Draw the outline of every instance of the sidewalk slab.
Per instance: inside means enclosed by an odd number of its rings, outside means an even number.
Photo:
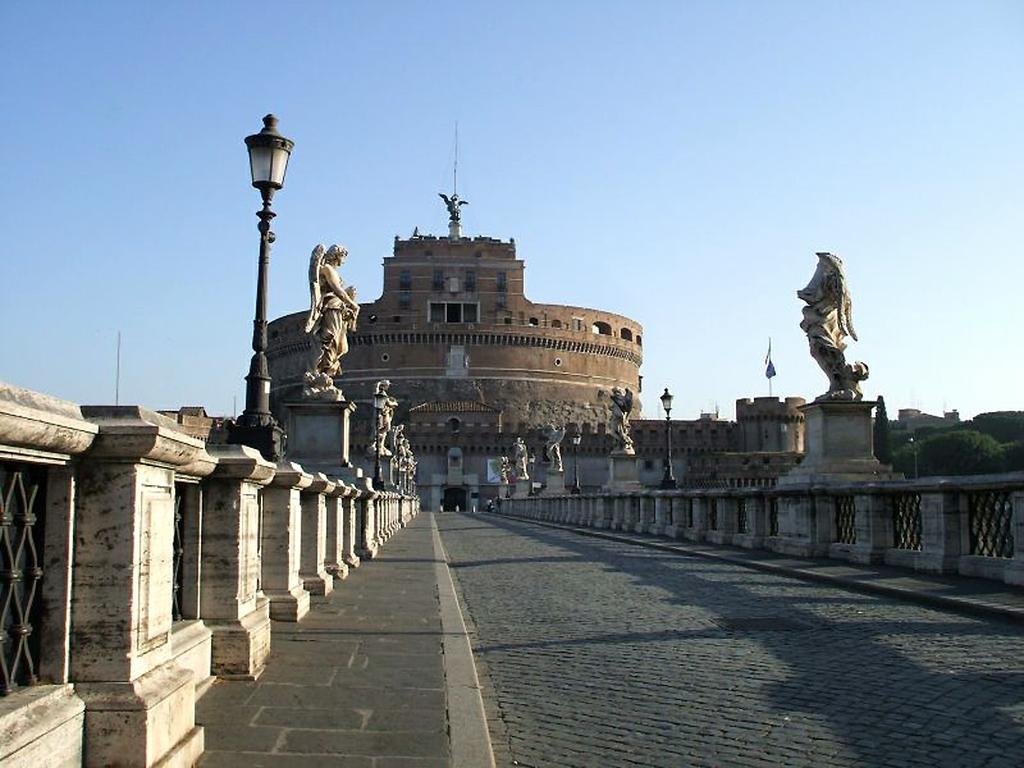
[[[433,768],[443,766],[481,765],[479,754],[491,754],[484,722],[483,735],[465,715],[480,698],[479,690],[466,685],[466,665],[474,665],[456,601],[452,607],[450,578],[432,513],[422,513],[387,543],[377,558],[354,570],[330,595],[313,599],[313,610],[299,623],[273,622],[271,652],[265,673],[255,682],[217,681],[197,704],[196,721],[205,727],[206,752],[200,763],[203,768],[293,766],[325,766]],[[466,735],[475,750],[484,743],[487,752],[466,753]],[[459,756],[472,753],[472,764]]]

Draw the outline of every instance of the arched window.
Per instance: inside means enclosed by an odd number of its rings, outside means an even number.
[[[550,327],[555,328],[561,328],[562,324],[560,320],[555,319],[550,321]]]
[[[530,317],[529,320],[529,325],[532,326],[539,326],[539,322],[538,318],[534,317]]]
[[[461,423],[459,419],[455,417],[453,417],[448,420],[448,424],[449,430],[452,434],[456,434],[460,432],[461,427]]]
[[[633,335],[631,330],[627,328],[622,328],[620,331],[620,336],[623,340],[632,341],[633,339]]]
[[[607,323],[602,321],[598,321],[592,324],[592,332],[596,334],[611,336],[612,332],[611,326]]]
[[[640,346],[642,346],[642,337],[638,334],[635,338],[635,343]]]

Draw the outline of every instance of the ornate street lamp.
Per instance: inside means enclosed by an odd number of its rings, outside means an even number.
[[[247,384],[245,409],[229,432],[229,442],[257,448],[267,458],[274,461],[281,459],[284,433],[270,411],[270,377],[266,358],[267,336],[267,321],[266,314],[270,247],[276,238],[269,225],[276,214],[270,209],[273,193],[282,188],[289,158],[294,142],[278,133],[276,116],[268,115],[263,118],[264,126],[260,132],[245,138],[250,160],[252,186],[261,192],[263,208],[258,212],[260,240],[256,302],[252,347],[254,352],[246,380]]]
[[[573,447],[574,471],[574,481],[571,490],[571,494],[576,495],[580,494],[581,490],[579,476],[579,470],[578,449],[582,439],[582,433],[578,424],[576,430],[571,439]]]
[[[907,440],[911,446],[914,460],[914,473],[913,475],[914,479],[918,479],[919,475],[918,454],[918,450],[917,445],[913,436],[912,436]]]
[[[380,454],[383,448],[384,440],[380,433],[382,413],[387,401],[387,395],[378,388],[373,397],[373,403],[375,415],[375,437],[374,454],[375,458],[374,465],[373,487],[378,490],[384,488]]]
[[[666,415],[666,453],[664,461],[664,474],[660,487],[663,489],[676,489],[678,485],[673,473],[672,462],[671,428],[670,415],[673,398],[666,386],[660,399]]]

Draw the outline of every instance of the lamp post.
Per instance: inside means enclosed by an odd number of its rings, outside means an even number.
[[[534,469],[536,462],[536,454],[530,454],[528,460],[529,469],[528,473],[529,477],[529,486],[528,495],[534,495],[534,478],[535,476]]]
[[[574,471],[574,480],[570,491],[572,495],[577,495],[581,493],[581,489],[579,477],[579,471],[578,448],[582,440],[582,433],[578,424],[576,430],[571,439],[573,447]]]
[[[914,479],[918,479],[919,475],[918,451],[914,436],[911,436],[908,441],[911,446],[913,455],[914,463],[914,473],[913,475]]]
[[[286,169],[294,143],[277,132],[277,117],[269,113],[263,119],[264,127],[259,133],[246,137],[245,142],[249,154],[252,186],[260,191],[263,205],[258,213],[260,241],[256,301],[252,343],[253,354],[247,377],[245,409],[229,432],[229,442],[257,448],[269,460],[276,461],[281,458],[284,432],[270,411],[270,377],[266,358],[267,336],[267,320],[266,316],[270,247],[276,238],[269,225],[276,214],[271,209],[271,201],[275,192],[283,187]]]
[[[383,448],[383,438],[380,432],[382,412],[386,404],[387,399],[387,395],[378,388],[374,395],[373,402],[375,417],[374,473],[373,480],[373,487],[378,490],[383,489],[384,485],[380,455]]]
[[[662,481],[660,485],[661,489],[674,489],[678,487],[677,482],[673,474],[672,461],[671,429],[670,414],[673,397],[666,386],[660,399],[666,415],[666,452],[664,462],[664,473]]]

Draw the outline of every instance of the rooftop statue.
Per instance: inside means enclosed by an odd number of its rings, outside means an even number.
[[[807,334],[811,355],[829,378],[829,390],[815,400],[861,400],[863,395],[859,384],[869,376],[868,366],[862,362],[846,363],[844,337],[858,338],[852,324],[852,305],[842,262],[839,257],[827,252],[817,252],[818,262],[816,270],[807,286],[796,293],[806,304],[800,326]]]
[[[633,393],[629,388],[613,387],[611,391],[611,399],[614,407],[612,414],[614,421],[612,425],[614,435],[618,442],[615,451],[630,455],[635,453],[633,441],[630,434],[630,416],[633,406]]]
[[[305,332],[314,336],[319,344],[319,352],[315,360],[305,374],[304,395],[310,399],[343,400],[342,392],[334,385],[334,379],[341,374],[340,358],[348,351],[347,332],[355,329],[359,311],[359,305],[355,298],[355,289],[351,287],[346,288],[336,269],[344,262],[348,252],[336,243],[326,250],[321,243],[312,250],[309,267],[310,299],[310,308],[305,327]]]
[[[549,424],[544,433],[545,443],[545,453],[550,464],[552,471],[559,472],[563,472],[563,462],[561,454],[560,445],[566,434],[566,430],[564,426],[556,428],[554,424]]]
[[[450,221],[458,224],[461,220],[461,206],[469,204],[469,202],[458,197],[456,192],[450,197],[440,192],[439,195],[444,201],[450,217]]]

